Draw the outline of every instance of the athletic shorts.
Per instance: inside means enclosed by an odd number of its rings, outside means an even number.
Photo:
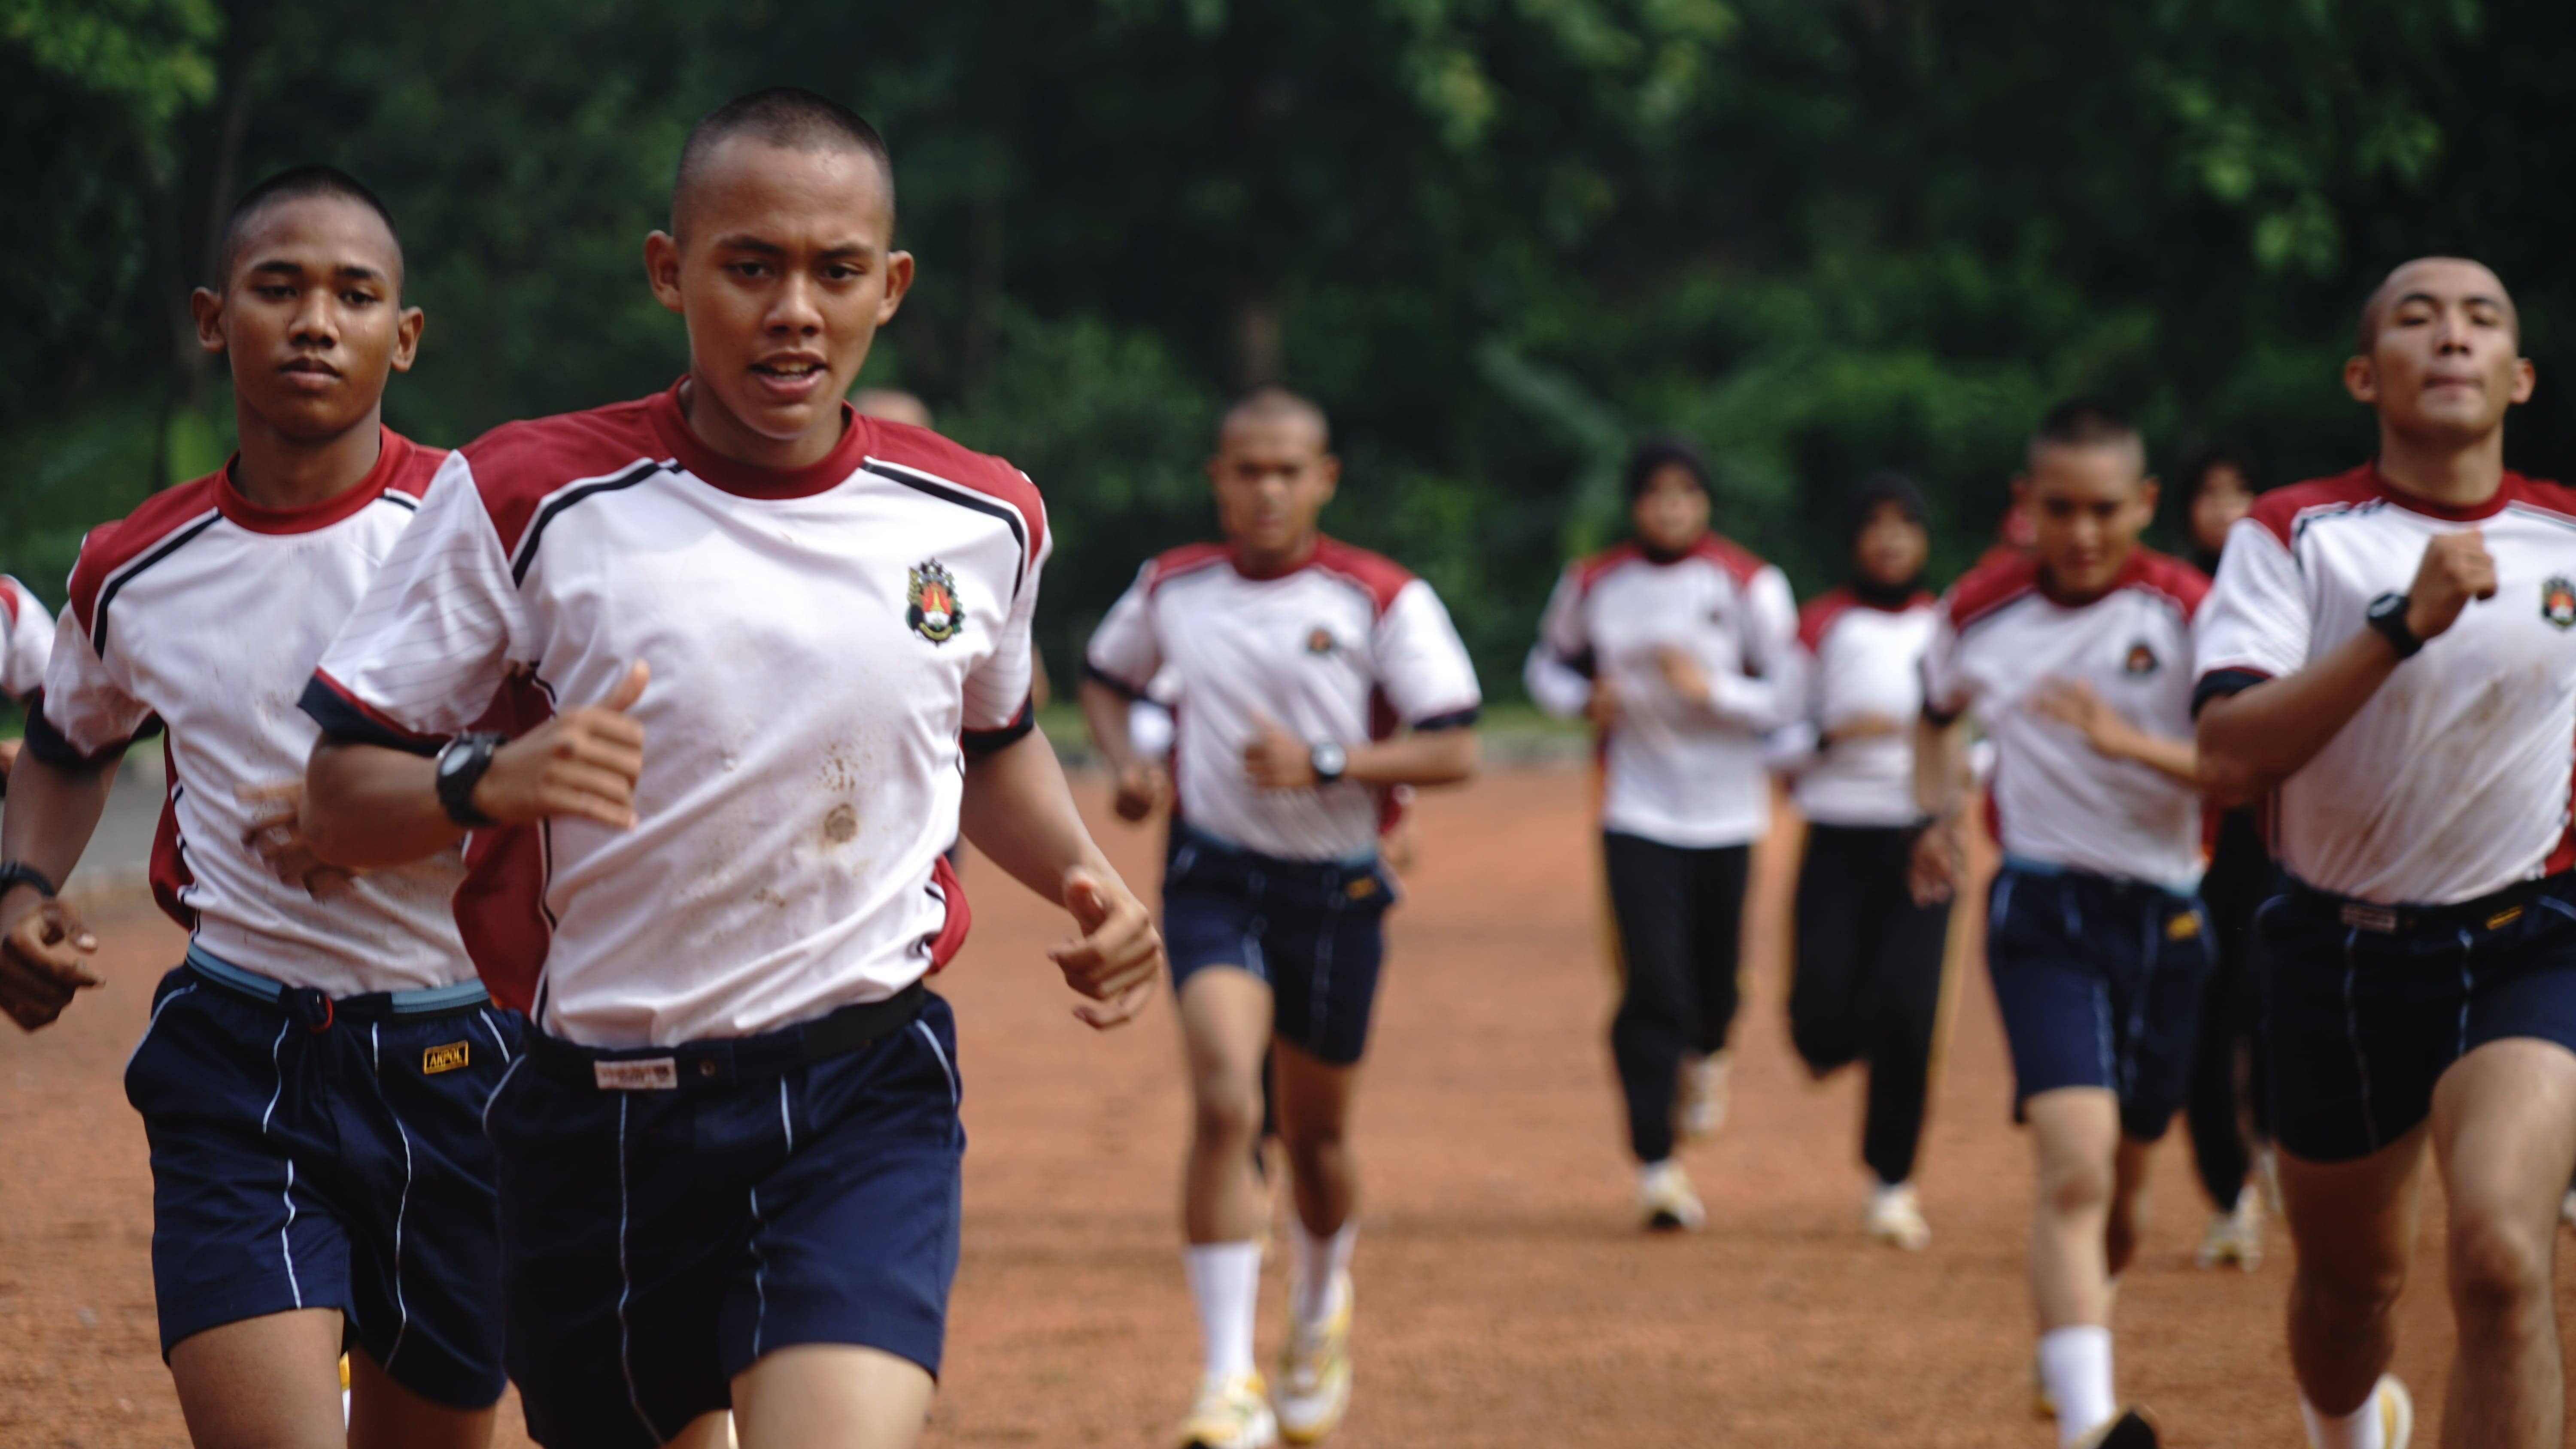
[[[125,1071],[126,1095],[145,1120],[154,1184],[153,1272],[162,1353],[206,1329],[293,1309],[334,1308],[344,1315],[344,1343],[363,1351],[404,1387],[442,1405],[471,1409],[490,1406],[504,1390],[502,1292],[491,1153],[480,1123],[482,1110],[520,1048],[521,1019],[488,1004],[424,1015],[360,1019],[365,1007],[301,991],[262,1001],[185,964],[160,981],[148,1026]],[[453,993],[481,1000],[477,987]]]
[[[2185,1099],[2203,984],[2210,967],[2206,923],[2197,901],[2158,885],[2008,859],[1991,889],[1988,935],[1989,967],[2016,1074],[2016,1115],[2032,1096],[2064,1087],[2096,1087],[2116,1093],[2124,1135],[2142,1143],[2160,1139]]]
[[[2576,1051],[2576,878],[2564,874],[2475,902],[2427,910],[2383,907],[2339,899],[2293,882],[2261,908],[2263,1024],[2272,1062],[2276,1138],[2285,1150],[2304,1160],[2335,1163],[2364,1157],[2407,1134],[2428,1117],[2434,1085],[2451,1064],[2480,1045],[2510,1037],[2538,1038]]]
[[[1353,863],[1291,861],[1255,854],[1176,823],[1163,884],[1163,934],[1176,990],[1201,968],[1223,965],[1247,970],[1271,986],[1274,1003],[1273,1036],[1331,1065],[1351,1065],[1364,1054],[1384,952],[1382,919],[1397,893],[1392,879],[1375,859]]]
[[[529,1058],[496,1095],[487,1125],[499,1159],[501,1215],[512,1330],[508,1356],[532,1438],[552,1449],[660,1445],[699,1416],[731,1405],[730,1381],[769,1351],[811,1343],[877,1348],[938,1373],[948,1297],[958,1258],[962,1149],[953,1015],[943,999],[916,988],[891,1002],[853,1008],[780,1032],[638,1052],[593,1052],[531,1033]],[[874,1034],[863,1046],[808,1051],[809,1044],[855,1023]]]

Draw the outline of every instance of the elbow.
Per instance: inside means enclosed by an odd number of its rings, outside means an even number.
[[[351,828],[350,813],[344,802],[346,764],[342,747],[327,739],[318,742],[309,759],[298,823],[308,848],[321,863],[347,870],[367,869],[379,863],[366,859],[361,833]]]
[[[2269,792],[2272,782],[2250,763],[2236,757],[2211,750],[2204,746],[2197,755],[2196,780],[2207,801],[2222,809],[2237,809],[2253,804]]]
[[[1421,780],[1416,783],[1427,785],[1454,785],[1466,782],[1477,773],[1481,765],[1481,742],[1474,729],[1461,729],[1454,732],[1437,763],[1438,769],[1435,777]]]

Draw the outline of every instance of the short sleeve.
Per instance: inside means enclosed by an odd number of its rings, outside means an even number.
[[[38,699],[27,720],[26,747],[46,763],[67,769],[88,769],[119,755],[153,717],[151,709],[132,695],[121,671],[97,653],[75,610],[66,609],[55,627]]]
[[[416,517],[398,538],[339,635],[325,652],[300,702],[327,736],[426,754],[479,719],[500,688],[512,659],[534,657],[524,611],[502,542],[464,453],[451,454],[427,489]]]
[[[1086,674],[1134,698],[1146,698],[1164,664],[1151,613],[1151,587],[1155,566],[1151,561],[1143,567],[1129,589],[1120,596],[1092,634],[1085,651]]]
[[[1936,724],[1947,725],[1966,712],[1973,702],[1973,687],[1960,662],[1960,635],[1955,623],[1950,599],[1945,598],[1938,612],[1936,623],[1921,662],[1924,717]]]
[[[1374,649],[1379,687],[1404,724],[1418,730],[1472,724],[1482,701],[1472,663],[1447,611],[1428,583],[1416,578],[1404,584],[1377,622]]]
[[[1742,645],[1749,675],[1787,679],[1798,665],[1797,609],[1791,585],[1780,568],[1764,566],[1754,577],[1750,587]]]
[[[995,649],[969,675],[965,684],[961,741],[970,753],[988,753],[1014,743],[1034,726],[1032,687],[1035,669],[1032,627],[1043,569],[1052,552],[1053,532],[1040,525],[1039,544],[1025,578],[1008,608]]]
[[[2198,674],[2195,702],[2267,679],[2288,675],[2304,667],[2310,657],[2313,618],[2303,578],[2288,547],[2260,523],[2248,518],[2232,526],[2214,585],[2195,615],[2193,648]]]
[[[13,699],[23,700],[43,686],[55,634],[55,619],[25,586],[16,579],[0,575],[0,604],[5,604],[6,638],[0,641],[0,689]]]
[[[1589,674],[1593,667],[1593,645],[1589,638],[1583,608],[1585,591],[1578,567],[1569,567],[1561,575],[1551,594],[1541,618],[1539,642],[1558,662],[1580,674]]]

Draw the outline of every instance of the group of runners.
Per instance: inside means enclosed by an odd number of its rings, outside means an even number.
[[[1170,971],[1194,1100],[1181,1223],[1205,1371],[1179,1440],[1211,1449],[1321,1440],[1350,1404],[1357,1179],[1347,1131],[1397,884],[1386,865],[1409,792],[1473,774],[1481,690],[1457,631],[1428,583],[1319,529],[1340,474],[1323,412],[1273,388],[1226,412],[1209,466],[1221,539],[1151,558],[1090,639],[1080,702],[1129,820],[1170,807],[1159,922],[1093,843],[1034,715],[1031,627],[1051,540],[1039,492],[1010,465],[843,400],[911,281],[884,143],[857,115],[805,91],[768,90],[713,111],[688,136],[646,274],[689,338],[687,375],[654,397],[502,428],[446,453],[384,428],[381,395],[424,342],[391,216],[354,178],[306,166],[242,196],[194,309],[200,343],[232,370],[239,453],[86,538],[58,627],[12,585],[0,683],[29,702],[0,835],[0,1007],[34,1031],[88,986],[95,935],[56,890],[89,845],[121,752],[160,732],[169,770],[151,883],[191,944],[156,992],[125,1082],[150,1138],[160,1341],[198,1446],[482,1446],[507,1379],[545,1445],[910,1445],[930,1408],[958,1247],[961,1070],[950,1008],[924,985],[967,936],[957,839],[1071,917],[1051,958],[1094,1028],[1134,1019]],[[2431,258],[2399,268],[2367,302],[2345,384],[2380,420],[2373,463],[2256,498],[2241,459],[2195,469],[2189,512],[2218,577],[2139,544],[2158,499],[2139,433],[2110,408],[2070,403],[2034,429],[2007,540],[1936,600],[1920,491],[1880,474],[1849,498],[1850,579],[1799,610],[1784,574],[1712,532],[1706,466],[1677,441],[1643,447],[1626,473],[1633,538],[1565,572],[1525,671],[1533,698],[1600,731],[1602,859],[1623,976],[1610,1042],[1648,1227],[1702,1224],[1677,1144],[1723,1121],[1748,857],[1783,772],[1810,827],[1796,904],[1792,1037],[1817,1074],[1866,1063],[1866,1231],[1904,1249],[1931,1236],[1914,1181],[1966,812],[1983,797],[2004,855],[1989,904],[1990,963],[2038,1171],[2030,1254],[2039,1384],[2065,1446],[2154,1443],[2113,1389],[2110,1324],[2151,1144],[2189,1100],[2217,1216],[2204,1256],[2251,1259],[2246,1100],[2271,1143],[2296,1258],[2289,1341],[2317,1449],[2404,1445],[2414,1411],[2386,1366],[2426,1151],[2446,1191],[2457,1352],[2444,1443],[2555,1445],[2564,1409],[2550,1277],[2560,1196],[2576,1167],[2576,898],[2569,818],[2576,696],[2576,495],[2503,470],[2503,416],[2532,386],[2510,297],[2477,263]],[[1253,1360],[1272,1175],[1293,1203],[1290,1331],[1275,1385]],[[1994,756],[1982,791],[1966,745],[1971,720]]]

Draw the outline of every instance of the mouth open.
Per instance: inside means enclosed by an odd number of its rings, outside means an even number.
[[[755,362],[748,368],[762,392],[778,402],[787,403],[802,401],[813,395],[829,378],[828,368],[821,359],[809,357],[780,357]]]

